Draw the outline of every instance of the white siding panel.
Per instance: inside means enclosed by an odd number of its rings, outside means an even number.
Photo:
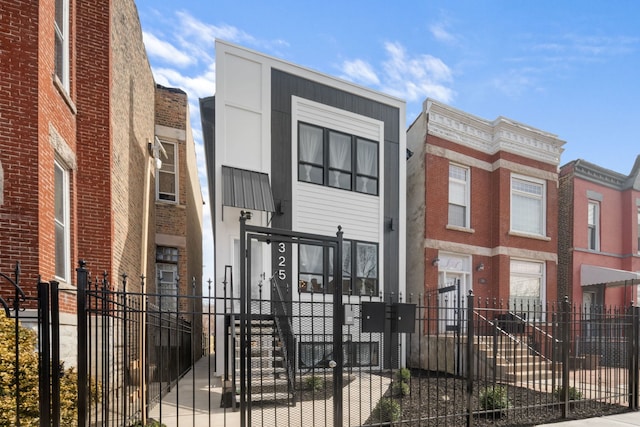
[[[379,141],[383,125],[380,121],[346,111],[338,109],[294,96],[294,103],[297,107],[297,120],[348,133],[372,140]]]
[[[372,242],[380,242],[381,221],[380,216],[380,201],[378,197],[301,182],[296,182],[295,189],[297,195],[294,216],[294,229],[299,231],[315,233],[326,235],[335,235],[338,225],[342,226],[345,239],[362,240]]]
[[[224,82],[225,88],[225,103],[232,104],[256,111],[260,111],[262,107],[262,81],[261,74],[262,68],[261,64],[232,54],[227,54],[225,58],[226,60],[225,78]]]
[[[225,159],[220,163],[230,166],[238,167],[251,170],[260,171],[262,161],[263,149],[268,149],[268,147],[263,147],[261,128],[262,124],[262,115],[247,110],[226,106],[226,113],[224,117],[226,121],[226,154]]]

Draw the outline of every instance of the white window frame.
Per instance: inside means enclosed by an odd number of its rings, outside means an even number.
[[[65,168],[61,162],[54,160],[54,234],[55,256],[54,273],[56,278],[65,282],[69,282],[70,274],[70,184],[69,170]],[[59,226],[62,228],[62,255],[58,251],[58,234],[56,230]],[[60,201],[62,204],[62,218],[58,217],[57,212],[58,208],[57,203],[59,190],[63,193]],[[57,180],[55,176],[58,170],[62,173],[62,177],[61,188],[58,188]],[[60,271],[58,267],[58,258],[59,254],[63,257]]]
[[[62,51],[58,52],[54,45],[54,73],[59,80],[66,92],[70,92],[69,73],[69,64],[70,60],[69,47],[69,41],[70,37],[69,30],[69,0],[55,0],[54,23],[54,44],[59,40],[60,40]],[[56,17],[58,7],[62,8],[62,29],[58,24]],[[61,62],[62,66],[60,70],[56,70],[59,52],[62,55]]]
[[[519,312],[520,308],[527,310],[527,305],[521,306],[522,298],[512,297],[515,279],[520,278],[527,280],[528,279],[538,279],[539,287],[539,297],[538,306],[533,307],[529,307],[528,311],[539,313],[543,310],[539,308],[544,304],[546,296],[546,265],[544,261],[526,259],[510,258],[509,289],[509,307],[511,311]],[[515,268],[518,264],[524,266],[528,265],[532,267],[535,265],[539,267],[539,271],[535,272],[531,269],[523,269],[519,271]]]
[[[169,163],[168,153],[164,158],[163,156],[161,168],[156,171],[156,200],[162,202],[178,204],[179,202],[179,166],[178,162],[179,156],[179,145],[173,142],[161,141],[162,146],[165,148],[169,146],[173,146],[174,159],[173,160],[173,171],[165,169]],[[161,193],[169,196],[173,195],[173,199],[161,197],[160,186],[160,177],[164,174],[173,174],[175,192],[174,194],[168,193]]]
[[[588,233],[587,238],[587,250],[600,251],[600,203],[596,201],[590,200],[588,201],[587,224]],[[591,210],[593,207],[593,224],[591,221]],[[593,233],[593,242],[591,236]]]
[[[522,175],[512,174],[510,181],[510,230],[515,233],[534,236],[546,237],[546,197],[547,193],[546,185],[546,181]],[[536,200],[540,200],[540,230],[534,232],[527,230],[523,230],[515,228],[514,223],[515,212],[514,205],[514,194],[516,194]],[[533,185],[540,186],[541,190],[541,194],[539,196],[531,193],[517,190],[514,190],[514,183],[517,181],[527,183]]]
[[[448,205],[462,206],[465,210],[464,223],[463,225],[456,224],[452,224],[450,212],[448,214],[448,225],[456,227],[469,228],[471,227],[470,222],[470,178],[471,171],[469,167],[460,165],[459,164],[449,163],[449,186]],[[464,186],[464,205],[453,203],[451,198],[452,194],[451,188],[452,184],[456,185],[456,184]],[[466,176],[466,180],[462,180],[451,176],[452,167],[464,170]]]

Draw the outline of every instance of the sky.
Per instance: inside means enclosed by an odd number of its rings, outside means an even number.
[[[429,97],[486,120],[502,116],[555,135],[566,142],[560,164],[582,159],[622,174],[629,174],[640,151],[640,11],[640,2],[633,0],[590,1],[506,0],[339,1],[173,0],[135,0],[142,26],[143,38],[156,83],[182,89],[188,94],[201,184],[206,203],[204,207],[203,280],[213,279],[213,248],[210,211],[198,100],[215,94],[215,39],[223,40],[403,99],[407,105],[406,127],[420,114],[423,101]]]

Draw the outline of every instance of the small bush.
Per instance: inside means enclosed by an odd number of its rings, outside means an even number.
[[[146,425],[143,425],[141,421],[139,421],[129,427],[166,427],[166,425],[155,420],[152,419],[148,419]]]
[[[398,396],[408,396],[410,393],[410,387],[408,383],[406,382],[400,381],[402,382],[395,382],[392,387],[394,395]]]
[[[401,369],[397,371],[396,376],[398,380],[398,381],[408,383],[410,379],[411,375],[410,369],[406,368],[401,368]]]
[[[401,415],[401,409],[400,404],[396,401],[392,399],[388,398],[382,398],[378,403],[374,409],[372,413],[371,418],[374,422],[394,422],[399,420]]]
[[[582,393],[575,388],[577,387],[570,386],[568,390],[569,400],[581,400],[582,398]],[[559,387],[553,391],[554,395],[558,400],[562,400],[564,395],[564,387]]]
[[[319,376],[313,375],[311,376],[306,378],[304,382],[305,386],[306,389],[312,391],[317,392],[323,389],[325,384],[324,385],[324,380]]]
[[[510,408],[510,403],[508,397],[506,388],[502,386],[495,386],[493,387],[488,387],[483,389],[480,394],[480,406],[482,410],[501,410]]]

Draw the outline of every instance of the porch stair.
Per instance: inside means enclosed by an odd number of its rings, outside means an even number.
[[[250,387],[250,396],[246,397],[253,403],[268,402],[292,403],[294,399],[294,393],[290,388],[283,346],[276,329],[276,323],[272,316],[265,315],[251,320],[250,327],[250,336],[248,336],[246,369],[248,381],[245,385]],[[240,378],[240,341],[238,337],[234,350],[236,373],[236,390],[239,394],[241,389]],[[237,321],[235,327],[236,336],[240,337],[240,322]]]
[[[504,382],[515,383],[549,380],[554,376],[559,377],[561,372],[561,367],[559,363],[554,364],[549,360],[537,352],[526,343],[525,337],[500,337],[496,340],[490,336],[478,336],[474,341],[476,356],[480,362],[480,366],[485,366],[491,376],[495,373],[496,379]]]

